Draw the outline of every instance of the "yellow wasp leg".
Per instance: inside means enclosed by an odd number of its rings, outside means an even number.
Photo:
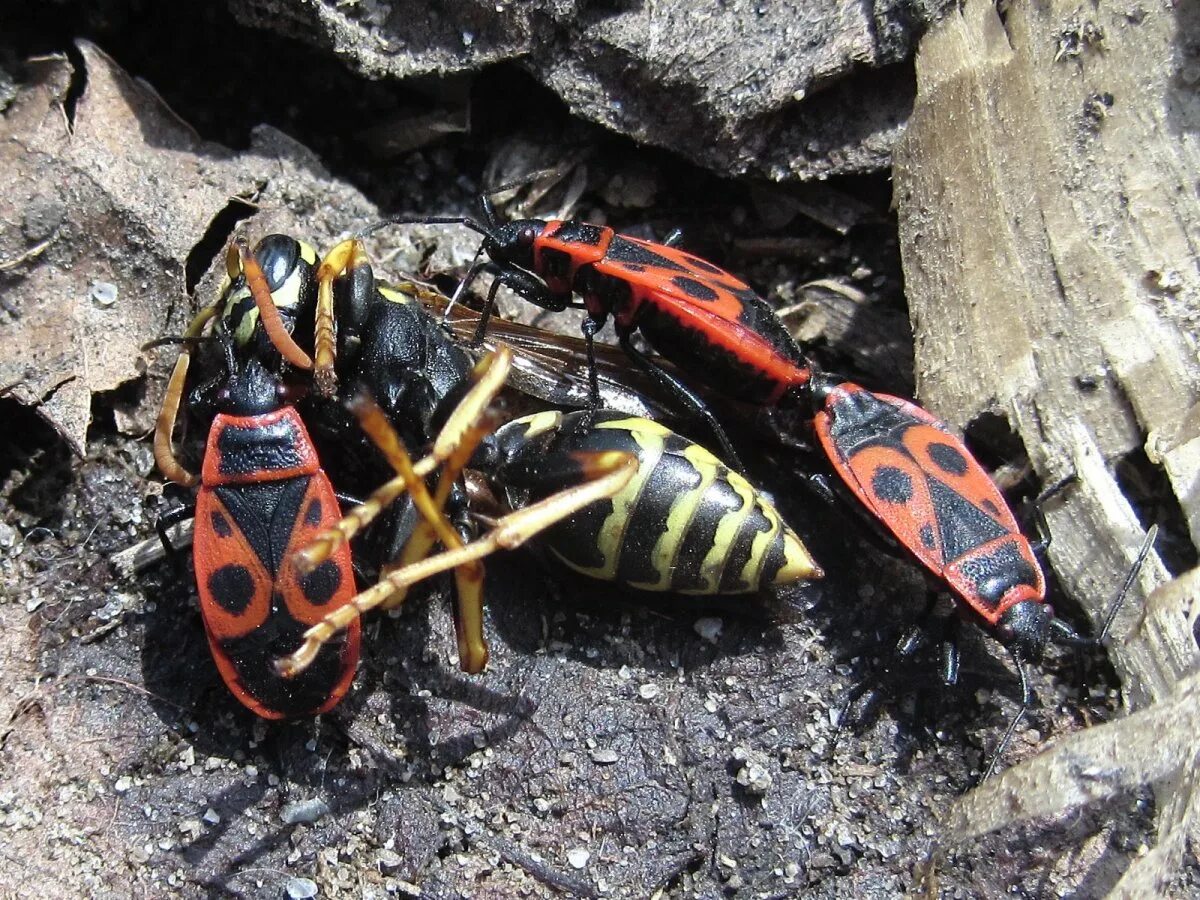
[[[329,614],[305,633],[303,645],[294,653],[276,662],[277,669],[285,676],[294,675],[310,664],[323,644],[362,614],[383,604],[394,591],[406,588],[428,577],[481,559],[499,549],[514,549],[543,530],[577,512],[592,503],[612,496],[626,485],[637,469],[636,457],[619,452],[579,455],[580,466],[588,480],[534,504],[502,517],[488,533],[467,545],[431,556],[392,572],[377,585],[357,595],[351,602]]]
[[[357,266],[368,262],[366,251],[359,239],[350,239],[341,242],[329,251],[322,260],[317,272],[318,290],[314,329],[314,381],[321,396],[331,397],[335,395],[337,380],[335,370],[336,342],[335,319],[333,296],[333,283],[336,278]]]
[[[429,454],[411,466],[411,477],[401,472],[372,493],[364,503],[349,512],[332,528],[317,535],[309,545],[298,552],[295,563],[301,574],[307,574],[328,558],[334,549],[352,538],[375,519],[382,510],[418,482],[421,490],[425,491],[423,479],[452,456],[458,446],[471,439],[491,401],[503,385],[511,362],[511,351],[501,347],[497,352],[483,357],[475,367],[471,376],[475,383],[447,419]],[[377,417],[371,414],[372,402],[362,407],[357,400],[356,405],[366,418],[361,421],[368,434],[386,456],[399,440],[381,412]],[[437,518],[436,514],[429,514],[427,522]]]
[[[153,449],[155,461],[160,471],[168,480],[190,487],[198,483],[198,478],[183,467],[175,456],[172,444],[172,436],[183,394],[190,362],[191,342],[201,336],[209,321],[220,312],[220,306],[215,304],[197,313],[182,337],[184,341],[168,383],[156,422]]]

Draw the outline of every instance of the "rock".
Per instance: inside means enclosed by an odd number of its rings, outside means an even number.
[[[312,823],[329,811],[329,805],[322,799],[308,799],[287,804],[281,809],[280,818],[284,823],[289,824]]]
[[[411,0],[389,3],[317,3],[300,6],[280,0],[254,0],[231,7],[237,19],[321,46],[337,46],[339,54],[370,76],[399,78],[471,72],[502,61],[514,61],[561,98],[575,115],[646,143],[662,146],[722,173],[805,179],[884,168],[912,103],[913,85],[909,73],[881,72],[909,57],[914,37],[934,18],[940,3],[823,4],[789,0],[737,0],[698,7],[687,0],[618,4],[598,10],[580,0],[426,4]]]
[[[290,900],[310,900],[318,895],[318,886],[313,880],[306,878],[297,878],[293,877],[288,879],[285,886],[286,893]]]

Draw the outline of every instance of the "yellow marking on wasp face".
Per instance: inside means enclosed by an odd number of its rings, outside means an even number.
[[[319,263],[319,258],[316,250],[313,246],[302,240],[296,240],[300,256],[303,261],[311,266],[315,266]]]
[[[277,308],[287,310],[295,309],[300,303],[300,288],[303,280],[298,270],[293,270],[278,289],[271,292],[272,300]]]
[[[244,283],[231,293],[226,299],[222,315],[224,319],[228,320],[237,305],[249,304],[249,308],[242,316],[232,335],[235,345],[244,346],[252,340],[259,321],[259,310],[252,302],[249,289]]]
[[[229,273],[223,274],[217,290],[216,295],[219,299],[225,297],[232,285],[232,280]],[[226,306],[228,306],[228,299],[226,299]]]
[[[714,535],[712,545],[701,566],[701,573],[706,585],[711,585],[710,593],[716,593],[719,589],[723,570],[735,545],[738,536],[746,520],[754,508],[757,492],[746,480],[730,470],[727,474],[728,483],[743,501],[740,507],[723,516]]]

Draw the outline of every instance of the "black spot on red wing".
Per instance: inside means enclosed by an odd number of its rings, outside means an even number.
[[[944,559],[948,563],[966,554],[978,546],[1009,534],[1005,528],[968,499],[937,479],[930,476],[928,483],[936,519],[940,533]]]
[[[255,586],[253,576],[245,566],[235,563],[227,563],[216,570],[209,576],[208,585],[209,592],[218,605],[232,614],[239,615],[247,609],[254,595]]]
[[[237,638],[226,639],[221,642],[221,650],[237,669],[244,690],[268,708],[290,716],[310,714],[325,703],[353,660],[342,659],[348,635],[344,632],[336,635],[322,647],[312,665],[295,678],[285,679],[274,670],[274,662],[281,654],[301,644],[307,626],[286,613],[282,598],[277,595],[272,598],[272,614],[261,627]]]
[[[647,271],[647,267],[643,265],[631,263],[626,263],[621,267],[627,270],[636,273],[642,273]]]
[[[716,275],[726,275],[725,271],[707,261],[689,254],[685,254],[685,258],[689,265],[700,271]]]
[[[919,531],[919,535],[923,546],[931,550],[935,548],[935,537],[933,529],[928,523],[921,525]]]
[[[960,450],[950,444],[939,442],[931,442],[927,451],[930,459],[934,464],[947,473],[958,476],[965,475],[969,468],[969,463]]]
[[[997,517],[1001,516],[1001,511],[991,499],[984,499],[981,504],[984,509]]]
[[[674,276],[671,281],[693,299],[708,302],[716,301],[720,295],[710,287],[695,279],[684,276]]]
[[[306,507],[304,515],[304,525],[311,527],[315,527],[321,523],[323,514],[323,508],[320,499],[313,498]]]
[[[309,573],[299,578],[299,585],[307,600],[315,606],[321,606],[329,602],[337,592],[342,582],[342,570],[333,560],[326,560]]]
[[[603,227],[580,222],[565,221],[548,237],[567,243],[576,243],[594,246],[599,244],[604,232]]]
[[[606,252],[605,258],[612,261],[625,264],[634,264],[677,272],[686,272],[687,270],[670,258],[654,252],[646,246],[627,239],[615,234]]]
[[[880,500],[890,504],[901,505],[910,501],[913,496],[913,486],[911,477],[905,471],[893,466],[881,465],[873,472],[871,484],[873,494]]]
[[[210,520],[212,529],[217,536],[221,538],[226,538],[232,535],[233,531],[232,527],[227,518],[219,511],[212,512]]]

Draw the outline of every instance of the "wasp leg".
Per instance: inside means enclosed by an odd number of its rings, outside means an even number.
[[[726,462],[737,472],[746,472],[745,468],[733,447],[724,429],[702,399],[676,377],[669,373],[637,349],[632,342],[629,330],[618,330],[619,343],[624,351],[636,365],[644,371],[662,389],[702,420],[717,438],[723,450]]]
[[[276,666],[285,675],[295,674],[308,665],[325,642],[363,613],[380,606],[397,590],[406,588],[430,576],[480,560],[499,549],[514,549],[530,538],[592,503],[612,496],[626,486],[637,470],[637,459],[629,454],[612,451],[604,453],[581,454],[578,460],[582,471],[589,480],[501,518],[493,529],[472,543],[428,557],[391,573],[378,584],[356,596],[350,603],[332,612],[306,632],[303,646],[290,656],[276,662]]]
[[[296,556],[296,567],[302,574],[311,571],[337,547],[372,521],[387,504],[406,491],[424,519],[406,543],[398,563],[404,571],[426,557],[436,539],[452,550],[463,549],[463,540],[442,510],[460,473],[481,441],[493,430],[491,417],[487,415],[488,407],[506,379],[512,353],[503,347],[481,359],[472,373],[473,386],[445,422],[429,455],[414,465],[397,433],[371,398],[359,396],[353,410],[368,435],[399,474],[349,513],[334,528],[322,533]],[[482,635],[482,569],[466,559],[457,575],[459,593],[456,621],[462,665],[467,671],[478,672],[486,665],[487,647]],[[384,604],[387,609],[403,602],[405,584],[398,584],[358,611],[346,606],[327,617],[325,621],[309,631],[305,646],[278,664],[282,673],[292,675],[306,667],[324,642],[363,611]],[[423,479],[443,463],[447,466],[432,497]]]
[[[197,476],[185,469],[175,456],[172,444],[172,437],[185,385],[190,362],[191,342],[200,337],[209,321],[220,312],[220,306],[214,305],[203,310],[195,316],[184,334],[184,339],[167,387],[156,423],[153,445],[154,458],[160,471],[169,480],[188,487],[194,486],[198,481]]]
[[[345,273],[370,272],[369,261],[365,249],[359,239],[353,238],[341,242],[329,251],[322,260],[317,272],[318,290],[314,329],[314,356],[312,365],[314,381],[321,396],[331,397],[335,394],[337,381],[335,372],[336,350],[336,339],[333,288],[333,281]],[[373,286],[373,276],[365,280]],[[367,287],[368,293],[374,288]]]
[[[465,541],[443,511],[458,482],[461,472],[482,440],[493,430],[490,417],[486,416],[486,404],[478,405],[484,395],[477,395],[472,404],[477,421],[461,435],[447,457],[435,493],[430,497],[424,483],[410,488],[410,496],[424,517],[404,547],[398,561],[384,569],[385,575],[425,558],[437,541],[450,550],[463,548]],[[465,671],[476,673],[486,665],[488,651],[483,635],[483,601],[482,586],[484,571],[481,563],[471,562],[455,568],[457,595],[455,622],[461,663]],[[396,470],[403,476],[411,470],[411,462],[389,423],[380,415],[362,424]],[[407,588],[403,586],[380,603],[384,609],[396,608],[406,599]]]
[[[416,482],[420,483],[418,490],[429,496],[423,480],[451,456],[456,446],[468,440],[482,418],[487,407],[504,382],[511,360],[511,351],[502,347],[481,359],[471,376],[475,383],[447,419],[427,456],[411,465],[411,476],[399,474],[374,491],[363,504],[347,513],[335,527],[320,534],[306,547],[297,553],[296,566],[303,575],[310,572],[327,559],[336,547],[349,540],[376,518],[381,511],[410,488]],[[367,420],[364,425],[372,439],[389,447],[401,446],[399,439],[382,413],[375,417],[370,411],[375,404],[367,398],[363,402],[362,411]],[[381,451],[386,454],[390,451],[381,446]]]

